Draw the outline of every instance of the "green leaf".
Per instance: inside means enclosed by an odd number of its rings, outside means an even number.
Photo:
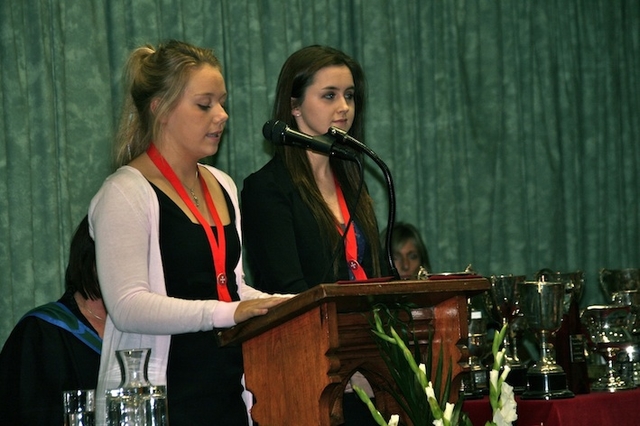
[[[507,324],[504,324],[502,328],[499,333],[494,334],[494,339],[492,347],[492,352],[495,356],[500,349],[500,345],[501,345],[505,337],[507,330]]]
[[[366,405],[371,413],[374,420],[381,426],[388,426],[387,423],[379,412],[375,407],[368,396],[365,391],[354,384],[353,388],[357,395]]]

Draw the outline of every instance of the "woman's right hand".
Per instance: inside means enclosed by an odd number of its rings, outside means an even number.
[[[240,323],[253,317],[268,314],[269,309],[287,300],[287,297],[270,297],[268,298],[261,298],[241,301],[236,310],[234,316],[234,320],[236,323]]]

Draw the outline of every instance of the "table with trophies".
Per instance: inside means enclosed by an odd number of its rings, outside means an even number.
[[[491,275],[487,292],[487,280],[482,278],[482,285],[463,282],[464,294],[451,299],[449,287],[422,289],[425,300],[451,300],[456,303],[445,302],[439,309],[440,314],[455,311],[452,330],[456,331],[455,338],[449,340],[446,347],[458,353],[467,352],[466,365],[456,367],[462,374],[460,393],[464,398],[463,410],[469,417],[473,425],[480,426],[491,420],[492,411],[488,396],[488,371],[493,362],[491,331],[507,330],[501,343],[504,350],[504,365],[510,369],[506,382],[513,386],[517,405],[517,426],[581,426],[585,425],[612,426],[640,424],[640,269],[600,270],[599,279],[607,303],[578,308],[585,280],[581,271],[565,273],[542,269],[529,281],[525,276]],[[106,405],[109,425],[128,425],[135,424],[166,425],[168,417],[165,386],[153,386],[147,379],[149,348],[117,351],[123,379],[118,387],[107,392]],[[77,390],[64,393],[65,416],[69,424],[93,424],[94,391]],[[367,308],[371,294],[363,291],[363,286],[342,287],[339,291],[331,285],[336,299],[349,306],[348,320],[341,320],[348,334],[353,337],[354,323],[359,330],[366,321],[359,311],[350,312],[353,307],[360,306],[363,294],[368,296]],[[406,286],[386,287],[383,293],[375,282],[368,287],[375,288],[377,297],[404,298],[409,294],[415,304],[418,293],[409,281]],[[458,313],[465,310],[465,300],[468,310],[467,351],[458,351],[460,338],[465,339]],[[323,297],[308,292],[309,300],[300,302],[300,306],[312,305],[316,309],[314,302],[332,294],[319,286],[317,290]],[[310,310],[315,322],[325,324],[330,321]],[[273,382],[265,381],[264,388],[270,388]],[[273,351],[280,351],[280,346],[273,345]],[[295,381],[299,375],[290,375]]]
[[[490,291],[469,300],[469,309],[468,372],[461,390],[465,398],[463,411],[467,413],[474,425],[484,425],[492,416],[488,395],[487,366],[491,364],[489,344],[486,331],[506,326],[507,330],[503,343],[505,350],[505,364],[511,369],[506,381],[513,386],[516,397],[518,418],[517,425],[574,426],[589,424],[605,425],[640,424],[640,314],[640,269],[599,270],[599,281],[607,299],[605,304],[578,308],[584,282],[582,271],[565,273],[542,269],[536,273],[533,280],[527,280],[525,276],[492,275]]]
[[[621,392],[595,392],[577,395],[573,398],[545,400],[524,400],[516,396],[518,419],[515,424],[519,426],[582,426],[589,425],[608,426],[633,425],[640,424],[640,388]],[[469,416],[473,425],[482,426],[491,419],[491,409],[488,397],[480,399],[465,401],[463,409]]]

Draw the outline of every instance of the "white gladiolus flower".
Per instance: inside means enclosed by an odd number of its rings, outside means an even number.
[[[434,421],[432,422],[434,426],[444,426],[444,423],[442,419],[434,419],[436,420],[432,420]]]
[[[432,382],[430,381],[429,380],[428,385],[425,389],[427,396],[428,399],[432,399],[436,400],[435,394],[434,390],[432,386]]]
[[[399,422],[399,415],[394,414],[394,415],[391,416],[388,423],[388,426],[398,426]]]
[[[504,347],[502,350],[498,351],[498,352],[495,356],[497,365],[502,365],[502,362],[506,351]]]
[[[447,402],[446,405],[445,410],[443,414],[443,418],[450,421],[453,413],[454,408],[454,404]]]
[[[420,363],[419,365],[419,369],[426,375],[426,367],[424,363]]]
[[[497,370],[493,370],[493,369],[489,371],[490,378],[490,382],[492,386],[496,389],[498,388],[497,383],[498,385],[499,371]]]
[[[493,421],[497,426],[512,426],[512,422],[517,420],[516,404],[512,386],[503,381],[500,397],[500,409],[494,412]]]
[[[503,382],[502,387],[500,399],[501,403],[501,411],[506,421],[512,422],[518,419],[516,409],[517,405],[516,405],[513,387],[505,382]]]
[[[500,378],[501,378],[503,382],[505,382],[508,375],[510,371],[510,367],[507,365],[505,365],[503,371]]]

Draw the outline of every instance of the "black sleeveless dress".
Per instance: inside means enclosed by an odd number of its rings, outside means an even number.
[[[239,426],[248,426],[246,409],[241,396],[242,391],[241,378],[243,371],[241,347],[218,347],[216,340],[217,329],[210,331],[172,335],[171,340],[167,372],[167,395],[170,425],[175,426],[214,425]],[[160,207],[160,247],[168,296],[192,300],[218,300],[216,287],[213,260],[206,234],[199,223],[193,223],[171,199],[156,187],[152,185],[157,194]],[[226,271],[230,293],[233,300],[239,300],[236,278],[234,271],[241,254],[240,241],[235,225],[235,212],[227,192],[223,190],[232,222],[224,227],[226,242]],[[215,225],[213,231],[217,237]]]

